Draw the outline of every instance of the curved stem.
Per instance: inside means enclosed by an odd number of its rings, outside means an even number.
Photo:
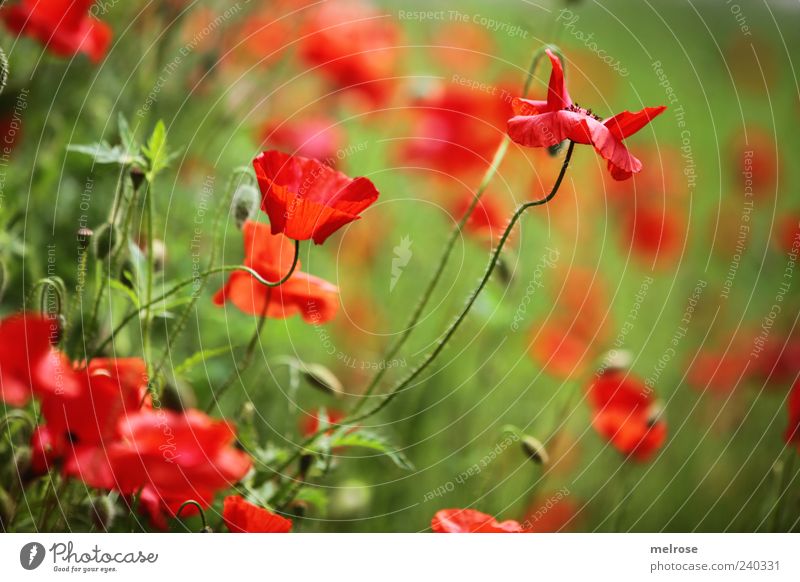
[[[465,319],[475,302],[487,283],[497,264],[504,246],[517,222],[527,209],[546,204],[555,197],[562,183],[573,153],[575,143],[570,141],[560,172],[549,194],[545,197],[539,200],[522,204],[515,212],[500,239],[491,257],[484,274],[477,286],[470,295],[464,307],[461,312],[447,329],[433,350],[420,365],[404,378],[399,381],[388,391],[383,399],[375,406],[363,413],[359,414],[355,411],[338,425],[346,427],[369,418],[384,408],[407,386],[412,382],[438,357]],[[304,452],[308,446],[329,429],[325,428],[319,430],[302,441],[296,452],[275,471],[280,474]]]
[[[399,338],[391,345],[382,358],[384,362],[392,360],[400,351],[414,330],[440,281],[456,243],[469,219],[473,213],[485,191],[494,177],[507,152],[511,139],[505,135],[495,151],[491,164],[484,174],[469,206],[456,226],[451,232],[435,270],[412,313],[405,325]],[[545,50],[552,47],[545,45],[533,53],[521,94],[523,98],[528,95],[538,64],[545,55]],[[354,413],[359,412],[365,405],[370,397],[374,392],[388,370],[388,366],[383,366],[375,373],[354,409]]]
[[[91,357],[95,357],[108,345],[113,341],[115,335],[140,313],[142,309],[156,304],[175,294],[179,290],[192,284],[197,280],[197,276],[193,276],[177,283],[169,290],[160,296],[155,298],[148,304],[142,305],[138,308],[127,314],[120,323],[94,352]],[[276,287],[282,284],[292,275],[297,263],[297,258],[299,254],[298,246],[296,246],[295,260],[291,272],[278,282],[271,282],[266,280],[256,271],[248,267],[241,265],[228,265],[212,268],[200,274],[201,277],[217,273],[235,271],[242,271],[248,273],[261,284],[268,287]]]
[[[182,503],[176,513],[176,518],[180,518],[181,514],[186,506],[192,505],[196,507],[201,517],[203,529],[204,531],[207,527],[207,522],[203,506],[197,501],[193,499],[191,499]]]

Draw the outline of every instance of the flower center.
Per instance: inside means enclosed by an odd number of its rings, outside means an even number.
[[[587,109],[580,107],[578,103],[573,103],[564,110],[568,111],[573,112],[585,115],[593,118],[598,121],[602,121],[601,117],[593,113],[592,109]]]

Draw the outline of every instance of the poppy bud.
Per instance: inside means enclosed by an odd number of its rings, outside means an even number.
[[[134,189],[134,191],[138,191],[144,181],[145,177],[145,173],[141,169],[137,167],[133,167],[130,171],[129,175]]]
[[[300,500],[295,500],[287,507],[287,517],[297,519],[301,519],[305,517],[307,513],[308,509],[308,503],[304,501]]]
[[[0,300],[1,302],[7,287],[8,277],[8,272],[4,261],[0,261]]]
[[[512,282],[513,272],[508,265],[508,261],[501,255],[497,262],[496,271],[501,281],[506,285]]]
[[[657,424],[660,421],[663,414],[663,408],[658,402],[651,404],[646,422],[646,423],[649,428],[651,428]]]
[[[543,444],[537,439],[528,435],[524,435],[521,441],[521,445],[524,452],[533,462],[539,465],[546,465],[549,461],[549,456]]]
[[[166,409],[179,412],[196,407],[196,399],[193,390],[188,383],[181,381],[167,383],[164,388],[161,397],[163,405]]]
[[[101,260],[106,258],[115,252],[119,243],[119,237],[117,227],[111,223],[106,223],[97,229],[95,237],[94,248],[96,257]]]
[[[119,279],[124,285],[131,289],[135,289],[136,286],[135,281],[135,269],[133,263],[127,258],[122,264],[120,268]]]
[[[112,526],[117,514],[117,508],[110,496],[105,495],[100,497],[96,497],[90,500],[90,518],[97,528],[102,531],[108,531]]]
[[[82,250],[83,250],[87,247],[90,240],[94,233],[90,228],[83,227],[78,230],[77,234],[77,238]]]
[[[314,456],[310,454],[305,454],[300,457],[299,464],[299,473],[303,479],[308,472],[314,460]]]
[[[342,383],[329,369],[320,364],[310,364],[300,363],[300,370],[307,382],[311,385],[327,394],[339,397],[344,391]]]
[[[561,151],[564,147],[567,142],[566,140],[553,145],[548,147],[548,152],[551,157],[556,157]]]
[[[153,239],[152,248],[154,268],[155,272],[161,272],[164,268],[166,260],[166,247],[164,241],[157,239]]]
[[[16,474],[18,476],[25,476],[31,468],[32,458],[32,452],[29,446],[17,446],[14,455],[14,462]]]
[[[240,230],[245,222],[253,217],[255,210],[260,206],[260,196],[256,188],[248,184],[243,184],[237,188],[233,198],[234,217],[237,228]]]
[[[212,527],[208,525],[206,525],[201,529],[199,533],[214,533],[214,531]]]
[[[4,488],[0,487],[0,532],[7,532],[15,513],[15,505],[10,496]]]

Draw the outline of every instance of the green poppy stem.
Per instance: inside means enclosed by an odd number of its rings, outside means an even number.
[[[382,361],[386,362],[391,360],[398,354],[413,332],[440,281],[452,254],[456,242],[460,237],[466,224],[495,175],[507,152],[511,139],[505,135],[496,149],[491,163],[484,175],[475,193],[469,206],[456,226],[451,232],[433,274],[398,338],[389,348],[383,356]],[[354,413],[358,413],[366,404],[378,386],[388,370],[388,366],[382,366],[372,378],[360,399],[355,405]],[[534,52],[525,79],[521,95],[525,98],[529,91],[536,71],[541,60],[545,55],[546,49],[552,47],[545,45]]]
[[[470,295],[464,307],[461,312],[447,329],[430,354],[412,372],[392,386],[379,403],[368,410],[360,414],[355,411],[339,424],[343,427],[351,426],[372,416],[384,408],[406,387],[436,360],[465,319],[478,297],[485,287],[499,261],[502,250],[518,220],[530,208],[546,204],[555,197],[562,183],[573,154],[575,142],[570,141],[559,175],[550,192],[547,196],[539,200],[522,204],[515,212],[501,237],[491,257],[484,274],[477,286]],[[294,454],[277,469],[276,473],[280,474],[307,450],[308,446],[329,429],[321,429],[301,442]]]

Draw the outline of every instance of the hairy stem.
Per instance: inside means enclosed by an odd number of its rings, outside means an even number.
[[[504,246],[517,222],[527,209],[546,204],[555,197],[560,187],[571,160],[574,149],[574,142],[570,141],[560,172],[549,194],[545,197],[539,200],[522,204],[515,212],[500,239],[490,259],[483,276],[469,297],[461,312],[446,330],[434,349],[413,371],[404,378],[400,380],[390,389],[379,403],[363,413],[354,412],[347,418],[340,423],[340,427],[347,427],[373,416],[384,408],[406,387],[434,362],[466,318],[475,302],[485,287],[498,262]],[[306,438],[300,445],[295,453],[277,469],[275,473],[281,473],[306,451],[308,446],[329,429],[323,428]]]

